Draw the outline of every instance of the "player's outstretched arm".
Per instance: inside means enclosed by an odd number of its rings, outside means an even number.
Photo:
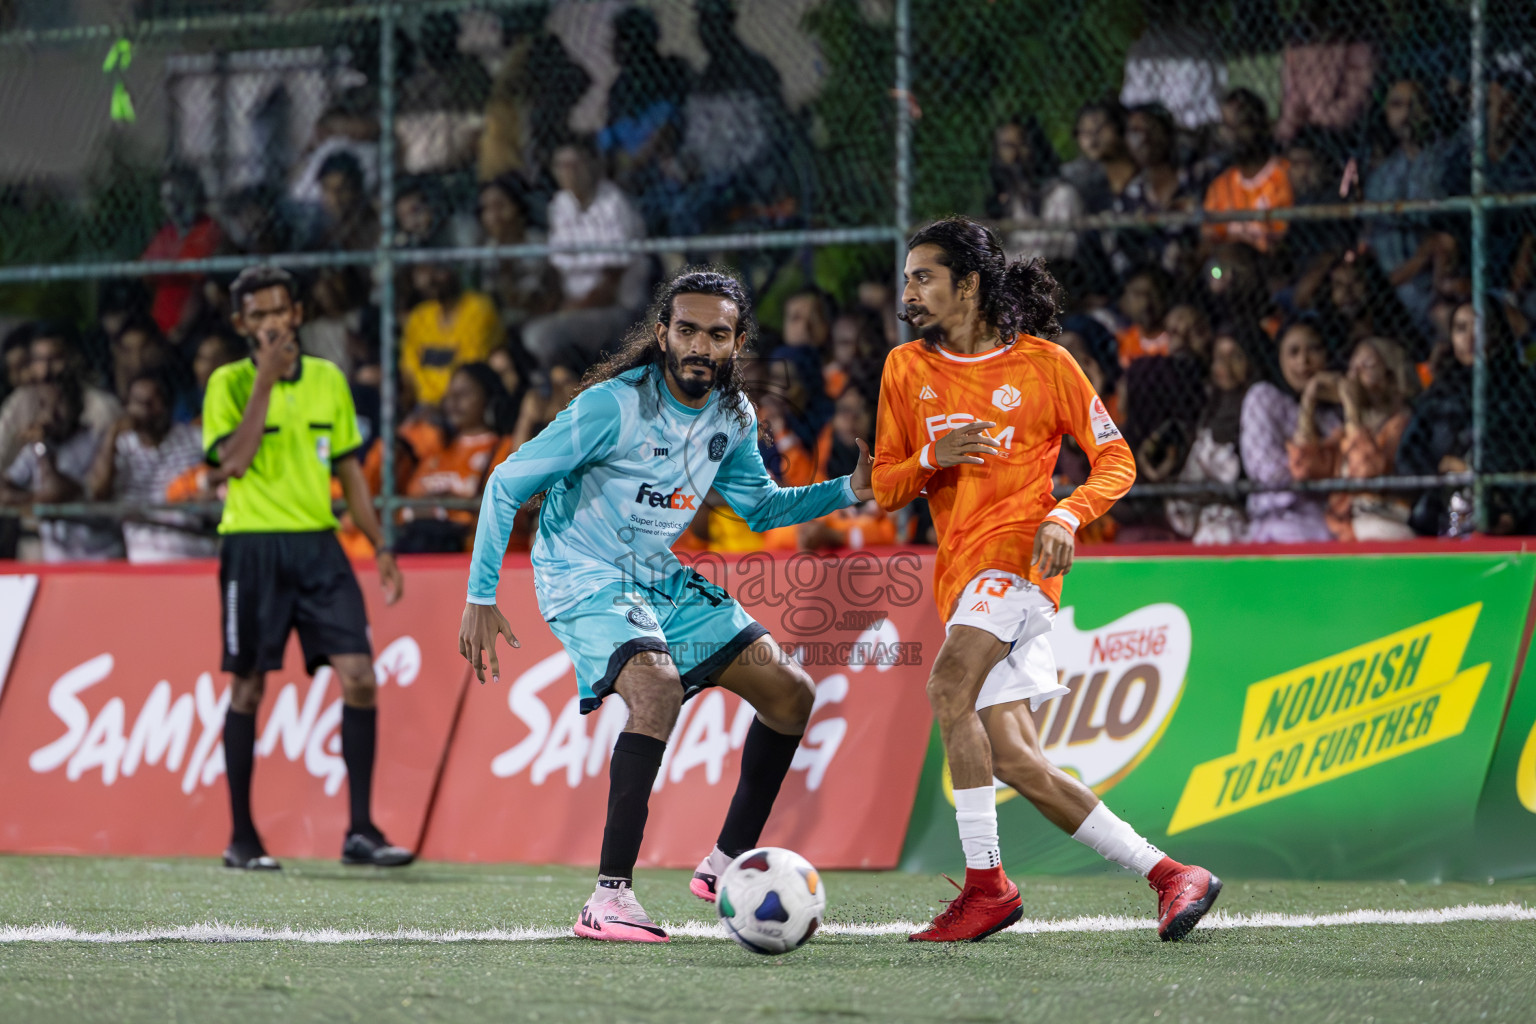
[[[776,483],[768,472],[755,442],[756,422],[755,417],[745,439],[728,452],[714,481],[714,487],[754,532],[764,532],[777,527],[796,524],[816,519],[862,500],[848,475],[801,487],[782,488]]]
[[[513,633],[507,620],[493,604],[468,603],[462,616],[459,638],[460,653],[471,664],[480,683],[485,684],[487,666],[490,671],[493,683],[499,683],[499,663],[496,652],[497,635],[504,635],[511,646],[517,648],[521,645]],[[483,663],[483,656],[488,656],[488,666]]]
[[[1057,356],[1056,399],[1059,417],[1087,457],[1091,467],[1087,480],[1061,501],[1047,514],[1046,523],[1059,522],[1068,534],[1073,534],[1081,525],[1098,519],[1129,491],[1136,478],[1135,458],[1092,386],[1070,355],[1063,350]]]

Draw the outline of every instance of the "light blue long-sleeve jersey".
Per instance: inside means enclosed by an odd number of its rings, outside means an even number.
[[[755,411],[743,397],[745,424],[712,393],[704,408],[693,409],[676,400],[654,367],[640,367],[584,391],[536,437],[530,440],[489,475],[477,527],[468,590],[469,603],[494,604],[501,565],[516,511],[536,493],[547,491],[532,549],[536,593],[542,617],[550,620],[608,583],[630,581],[649,586],[682,568],[670,547],[691,522],[712,486],[755,532],[810,520],[857,502],[848,476],[798,488],[779,488],[767,471],[757,445],[758,427]]]

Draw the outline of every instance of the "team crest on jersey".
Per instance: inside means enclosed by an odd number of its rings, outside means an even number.
[[[1010,384],[1003,384],[994,391],[992,397],[992,404],[998,408],[1006,411],[1016,409],[1021,403],[1021,393],[1018,388]]]
[[[627,620],[639,629],[646,630],[655,630],[659,627],[656,619],[644,606],[636,605],[630,609],[626,615]]]
[[[1109,415],[1100,397],[1095,395],[1092,401],[1090,409],[1090,425],[1093,431],[1096,443],[1102,444],[1110,440],[1123,438],[1121,433]]]
[[[929,385],[925,384],[919,394],[919,400],[935,400],[937,396],[933,389]]]
[[[720,462],[724,458],[728,444],[728,436],[723,432],[717,432],[710,439],[708,443],[708,459],[713,462]]]

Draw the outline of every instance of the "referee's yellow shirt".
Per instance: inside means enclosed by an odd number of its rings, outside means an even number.
[[[331,505],[331,480],[333,463],[356,452],[362,444],[350,391],[344,374],[333,362],[303,355],[295,377],[275,383],[269,402],[264,435],[251,466],[241,478],[229,480],[219,533],[311,532],[337,529],[338,523]],[[218,368],[209,380],[203,408],[203,445],[208,462],[218,465],[217,446],[236,431],[251,395],[258,370],[250,358]]]

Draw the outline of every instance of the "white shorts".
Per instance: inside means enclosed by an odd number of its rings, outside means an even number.
[[[1012,647],[1009,653],[992,668],[975,702],[977,709],[1029,699],[1033,711],[1046,702],[1069,693],[1061,684],[1049,638],[1056,612],[1054,604],[1035,585],[1015,574],[1000,570],[985,570],[973,578],[961,593],[945,632],[960,624],[984,630]]]

